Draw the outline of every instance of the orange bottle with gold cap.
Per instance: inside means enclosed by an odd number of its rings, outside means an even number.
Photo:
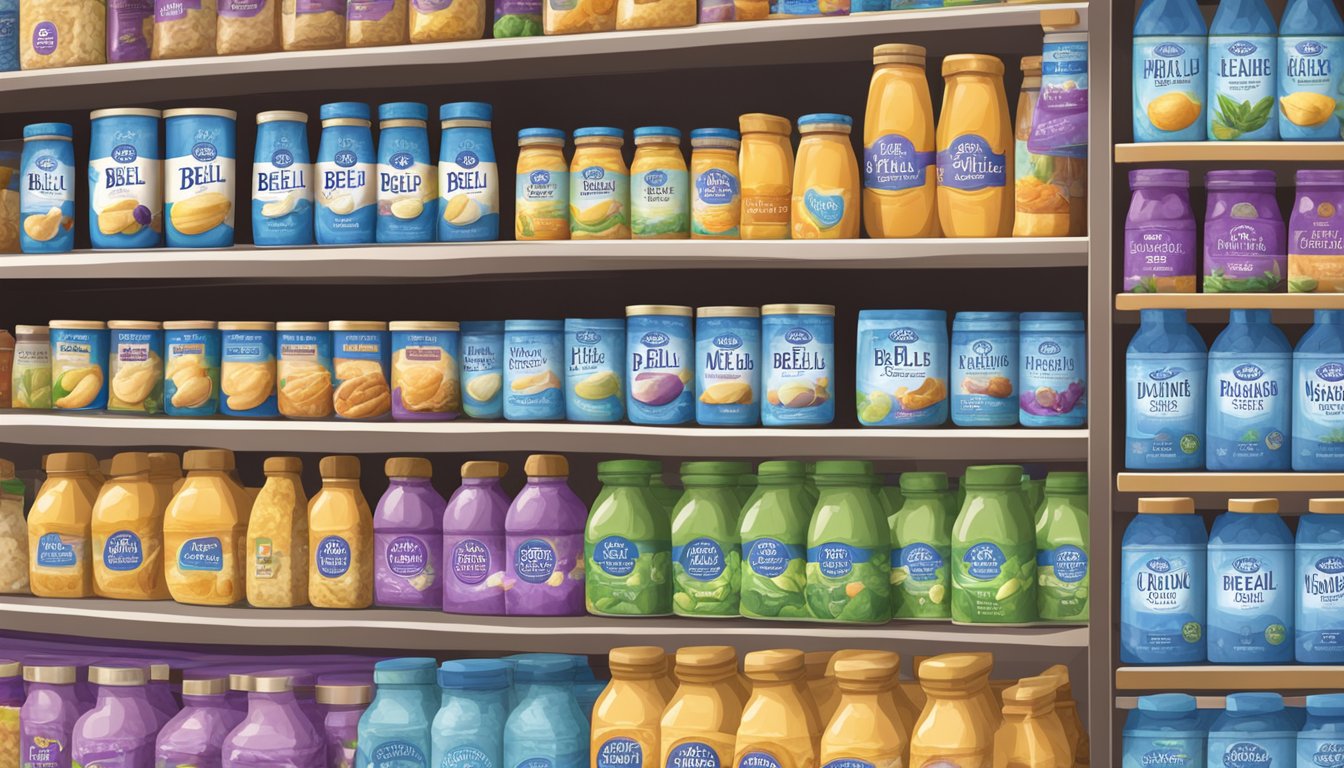
[[[1007,237],[1012,234],[1014,207],[1013,191],[1014,137],[1010,120],[1004,83],[1004,65],[998,57],[976,54],[946,56],[941,67],[946,86],[937,130],[938,220],[945,237]]]
[[[661,758],[655,765],[670,766],[705,765],[732,766],[735,742],[744,704],[737,689],[738,677],[736,654],[731,646],[682,647],[676,654],[676,676],[680,684],[663,714],[660,724]]]
[[[744,660],[744,669],[752,685],[752,695],[745,708],[737,734],[733,767],[742,768],[817,768],[820,730],[809,717],[809,705],[815,718],[815,707],[806,688],[803,652],[793,650],[770,650],[748,653]]]
[[[626,766],[657,765],[661,747],[660,722],[667,703],[660,685],[666,674],[666,659],[662,648],[649,646],[613,648],[609,655],[611,682],[598,697],[592,710],[590,761],[592,767],[621,765]]]
[[[820,763],[824,766],[848,766],[865,765],[890,767],[906,765],[909,742],[909,730],[902,724],[902,717],[889,693],[897,683],[897,656],[869,654],[838,659],[834,666],[836,679],[841,696],[838,709],[825,731],[820,744]]]
[[[789,239],[791,203],[795,159],[791,142],[792,124],[787,118],[761,113],[752,113],[739,116],[741,146],[739,156],[739,176],[741,187],[741,239],[748,240]]]
[[[874,71],[871,79],[864,124],[863,193],[863,218],[865,231],[871,238],[900,238],[938,236],[934,121],[932,103],[925,68],[926,49],[922,46],[906,44],[878,45],[873,52]]]
[[[996,723],[988,717],[984,696],[988,690],[987,680],[992,664],[983,654],[943,654],[926,660],[919,667],[919,679],[929,699],[911,737],[910,764],[914,766],[938,765],[940,761],[963,768],[992,768]]]

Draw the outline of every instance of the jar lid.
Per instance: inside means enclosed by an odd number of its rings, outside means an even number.
[[[163,323],[164,330],[213,330],[217,328],[216,323],[212,321],[196,320],[188,320],[184,321],[167,321]]]
[[[725,128],[699,128],[691,131],[692,147],[724,147],[728,146],[735,147],[740,143],[740,134],[737,130]]]
[[[648,139],[668,141],[679,143],[682,137],[680,129],[668,126],[644,126],[635,128],[633,134],[636,145],[640,144],[642,139]]]
[[[387,120],[412,120],[427,121],[429,112],[426,104],[415,102],[393,102],[380,105],[378,109],[378,117],[380,121]]]
[[[1190,184],[1190,174],[1188,170],[1182,169],[1156,168],[1135,169],[1129,172],[1129,181],[1131,188],[1162,187],[1180,186],[1187,189]]]
[[[463,464],[461,468],[461,478],[503,478],[507,473],[507,463],[492,461],[470,461]]]
[[[260,113],[256,116],[256,123],[260,125],[273,122],[293,122],[307,125],[308,119],[308,115],[304,112],[285,110],[274,110]]]
[[[767,679],[790,679],[805,674],[805,656],[801,651],[790,649],[773,649],[751,652],[745,655],[743,665],[744,671],[748,677]]]
[[[647,479],[652,472],[661,472],[661,466],[654,470],[650,470],[650,462],[644,460],[626,459],[601,461],[597,465],[597,473],[600,477],[604,475],[629,475]]]
[[[140,452],[125,452],[114,455],[109,474],[113,477],[121,477],[151,472],[151,462],[148,453]]]
[[[563,321],[559,320],[509,320],[504,322],[504,331],[513,331],[556,332],[563,331]]]
[[[924,67],[928,50],[922,45],[894,43],[875,46],[873,50],[873,65],[894,64],[909,64]]]
[[[1141,514],[1194,514],[1195,510],[1194,498],[1189,497],[1149,497],[1137,499],[1137,511]]]
[[[393,321],[388,324],[388,330],[393,331],[459,331],[459,323],[451,321]]]
[[[920,680],[948,682],[972,679],[989,674],[992,667],[992,655],[980,653],[949,653],[928,658],[918,665],[917,673]]]
[[[1021,487],[1023,468],[1019,465],[984,465],[967,467],[962,483],[968,487],[998,488],[1009,487],[1017,488]]]
[[[504,321],[492,320],[484,321],[461,321],[460,326],[462,333],[493,334],[499,334],[503,332],[504,328]]]
[[[1344,170],[1332,169],[1301,169],[1296,172],[1295,181],[1297,186],[1339,186],[1344,185]]]
[[[514,656],[514,684],[567,682],[574,680],[576,670],[572,658],[559,654],[532,653]]]
[[[714,306],[710,307],[699,307],[696,311],[696,316],[702,318],[735,317],[756,318],[760,316],[761,312],[759,308],[753,307],[731,306]]]
[[[276,323],[276,329],[279,331],[329,331],[328,323],[319,321],[284,321]]]
[[[20,676],[22,669],[21,663],[15,660],[5,659],[0,659],[0,678],[11,678]]]
[[[302,473],[302,461],[300,457],[288,456],[276,456],[265,459],[263,466],[263,472],[268,475],[285,473],[294,474]]]
[[[294,689],[293,679],[287,675],[249,675],[244,677],[246,686],[243,690],[260,693],[281,693],[288,692]],[[230,682],[233,683],[233,676],[230,676]]]
[[[222,331],[274,331],[276,323],[267,321],[225,321],[218,323],[218,328]]]
[[[120,687],[143,686],[146,682],[146,669],[138,666],[129,666],[91,665],[88,669],[88,678],[89,682],[96,685]]]
[[[778,315],[809,315],[834,316],[836,308],[832,305],[820,304],[769,304],[761,307],[761,316]]]
[[[321,105],[319,113],[322,121],[333,119],[355,119],[367,121],[371,119],[371,110],[368,104],[360,102],[336,102]]]
[[[318,704],[326,706],[355,706],[366,705],[371,702],[373,693],[373,685],[358,683],[349,684],[319,684],[315,686],[315,699]]]
[[[1077,494],[1086,493],[1088,488],[1088,478],[1086,472],[1075,472],[1053,471],[1047,474],[1044,491],[1048,494]]]
[[[325,479],[360,479],[360,462],[357,456],[343,455],[322,457],[319,466],[321,477]]]
[[[798,122],[799,132],[804,134],[813,132],[828,131],[836,131],[848,134],[852,129],[853,121],[850,116],[837,113],[815,113],[799,117]]]
[[[992,55],[974,54],[957,54],[948,56],[943,59],[942,72],[944,78],[954,75],[965,73],[978,73],[1002,76],[1004,72],[1004,65],[1001,59]]]
[[[68,665],[24,665],[23,670],[23,679],[27,682],[44,684],[65,685],[74,684],[76,680],[76,667]]]
[[[1309,500],[1308,505],[1308,511],[1315,514],[1344,514],[1344,498],[1314,498]]]
[[[330,321],[327,326],[333,331],[353,332],[387,331],[387,323],[382,321]]]
[[[1271,170],[1253,170],[1237,169],[1235,170],[1223,170],[1209,171],[1206,175],[1206,187],[1211,190],[1249,187],[1254,188],[1273,189],[1276,185],[1276,173]]]
[[[562,322],[566,332],[578,332],[590,329],[613,331],[620,331],[625,329],[625,318],[603,318],[599,319],[583,318],[567,318]]]
[[[101,330],[105,328],[105,324],[101,321],[67,320],[51,320],[48,324],[49,328],[57,330]]]
[[[946,472],[923,471],[925,472],[906,472],[901,474],[899,480],[899,486],[902,492],[946,492],[949,488],[949,481]]]
[[[482,102],[468,102],[449,103],[441,105],[439,112],[439,121],[462,120],[472,120],[488,122],[492,119],[493,109],[491,104]]]
[[[113,320],[106,323],[108,328],[114,330],[161,330],[162,324],[157,321],[125,320]]]
[[[1225,710],[1230,713],[1249,714],[1266,714],[1282,711],[1284,707],[1283,697],[1279,694],[1272,692],[1242,692],[1227,695],[1225,699]]]
[[[607,139],[617,139],[623,142],[624,138],[624,131],[618,128],[597,126],[599,127],[587,127],[576,129],[573,135],[576,142],[580,139],[590,138]]]
[[[861,310],[859,314],[859,320],[880,320],[907,322],[914,321],[928,321],[939,322],[945,326],[947,321],[947,312],[942,310],[907,309],[909,310]]]
[[[47,473],[58,472],[78,472],[82,473],[88,471],[88,454],[79,452],[48,453],[43,462],[43,468]]]
[[[165,110],[161,116],[166,120],[181,117],[191,117],[196,116],[219,117],[227,119],[235,122],[237,117],[237,112],[233,110],[214,108],[193,107],[191,108],[180,108]]]
[[[1142,711],[1172,713],[1194,712],[1197,708],[1197,701],[1192,695],[1180,693],[1165,693],[1138,697],[1137,708]]]
[[[229,679],[223,675],[218,677],[196,678],[183,679],[181,687],[181,691],[184,696],[196,696],[219,695],[227,693]]]
[[[739,128],[741,133],[760,132],[776,134],[786,136],[792,136],[792,123],[788,118],[766,113],[749,113],[739,116]]]
[[[226,471],[234,469],[235,465],[234,455],[231,451],[222,449],[199,449],[187,451],[184,455],[183,460],[184,470],[191,471],[203,470],[212,471]]]
[[[432,464],[428,459],[417,457],[395,457],[388,459],[385,463],[385,475],[390,478],[397,477],[432,478]]]
[[[67,123],[51,122],[26,125],[23,130],[23,138],[26,140],[34,138],[53,137],[70,139],[73,135],[72,127]]]
[[[1275,498],[1252,498],[1248,499],[1229,499],[1227,505],[1228,511],[1232,512],[1250,514],[1277,514],[1279,510],[1279,500]]]
[[[763,478],[795,478],[801,481],[804,476],[804,465],[802,461],[788,460],[774,460],[762,462],[757,469],[757,474]]]
[[[496,659],[464,659],[444,662],[439,668],[437,673],[438,685],[442,688],[473,690],[501,690],[509,687],[510,666],[506,662]]]
[[[1344,694],[1334,693],[1336,694],[1315,694],[1307,696],[1305,700],[1306,707],[1309,714],[1326,717],[1339,717],[1344,716]]]
[[[692,317],[693,311],[690,306],[668,305],[654,305],[630,305],[626,307],[626,317],[643,316],[667,316]]]
[[[566,138],[566,134],[563,130],[548,128],[526,128],[519,131],[517,137],[520,142],[529,140],[539,143],[554,143],[561,146],[565,143]]]
[[[1042,73],[1043,56],[1026,56],[1021,59],[1020,64],[1020,70],[1029,77],[1034,76],[1039,77]]]
[[[161,110],[142,108],[113,108],[109,109],[94,110],[90,114],[90,120],[97,120],[109,117],[147,117],[155,119],[160,119],[163,114]]]
[[[613,648],[609,653],[609,662],[614,671],[637,670],[666,670],[666,654],[661,647],[651,646],[628,646]]]
[[[553,454],[533,454],[528,457],[525,463],[525,474],[530,477],[569,477],[569,468],[567,460],[563,455]]]
[[[716,667],[732,664],[736,668],[736,651],[732,646],[688,646],[678,649],[675,654],[675,660],[679,673],[682,666],[695,668]]]

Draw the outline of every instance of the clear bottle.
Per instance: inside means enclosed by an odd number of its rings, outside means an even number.
[[[547,128],[529,128],[518,131],[519,154],[516,167],[515,198],[515,240],[565,240],[569,238],[569,167],[564,155],[566,137],[564,131]]]
[[[675,674],[679,684],[663,714],[660,725],[661,754],[666,765],[733,765],[735,741],[745,703],[745,688],[739,679],[735,650],[728,646],[681,647],[676,654]]]
[[[905,501],[889,522],[891,534],[892,585],[891,592],[893,617],[905,619],[947,619],[951,617],[951,534],[957,511],[951,507],[946,472],[904,472],[900,478],[900,489]]]
[[[377,662],[374,668],[375,697],[361,717],[359,725],[357,765],[376,766],[388,764],[428,766],[431,753],[430,718],[425,703],[424,685],[433,683],[435,675],[433,663],[426,665],[419,659],[389,659]],[[439,698],[436,691],[433,703],[436,712]]]
[[[684,462],[681,469],[684,492],[673,513],[671,524],[672,557],[674,582],[673,609],[677,615],[707,617],[737,617],[740,608],[741,556],[738,525],[740,506],[736,492],[737,474],[729,462]]]
[[[29,582],[34,595],[41,597],[87,597],[93,594],[92,582],[91,517],[97,491],[87,473],[86,453],[57,453],[48,455],[45,460],[47,479],[40,488],[28,516]]]
[[[322,489],[309,502],[309,602],[317,608],[367,608],[372,604],[374,559],[372,513],[360,489],[360,467],[358,458],[353,456],[328,456],[321,460]]]
[[[223,768],[264,768],[278,764],[298,766],[322,766],[327,746],[301,707],[290,676],[246,675],[248,705],[246,717],[226,738],[221,751]]]
[[[761,113],[749,113],[738,118],[742,142],[739,157],[739,176],[741,184],[741,235],[743,240],[789,239],[794,157],[791,139],[793,126],[787,118]]]
[[[242,721],[242,714],[230,706],[227,700],[228,684],[227,677],[188,678],[182,681],[183,708],[159,731],[155,748],[155,765],[161,768],[185,768],[189,766],[218,765],[221,759],[222,746],[229,733]]]
[[[945,85],[941,114],[937,125],[938,221],[946,237],[1007,237],[1012,234],[1014,203],[1010,182],[1014,160],[1013,134],[1003,79],[1004,65],[998,57],[976,54],[959,54],[944,58],[942,69]]]
[[[748,653],[744,660],[744,669],[752,684],[752,694],[744,709],[736,738],[734,764],[742,768],[753,766],[778,766],[782,768],[814,768],[818,766],[818,748],[821,728],[816,724],[815,705],[806,691],[803,653],[795,650],[772,650]]]
[[[1090,590],[1089,527],[1087,500],[1087,474],[1083,472],[1050,472],[1045,482],[1045,500],[1036,523],[1038,602],[1038,617],[1046,621],[1087,622]]]
[[[859,237],[861,203],[859,195],[861,185],[857,160],[850,138],[853,122],[851,116],[831,113],[820,113],[801,116],[797,122],[801,138],[794,169],[790,219],[792,239],[850,239]]]
[[[933,107],[925,68],[926,50],[923,46],[907,44],[884,44],[873,48],[874,70],[870,81],[864,126],[863,203],[864,231],[872,238],[936,237],[939,233],[936,187],[935,138]]]
[[[230,605],[243,599],[245,590],[243,567],[245,538],[250,509],[245,493],[229,476],[235,467],[233,453],[222,450],[195,450],[185,453],[183,464],[188,474],[181,488],[169,504],[164,518],[165,576],[172,598],[181,603],[208,605]]]
[[[570,239],[629,239],[631,235],[630,207],[631,203],[629,170],[622,155],[625,134],[621,129],[605,127],[578,128],[574,133],[575,152],[570,164]]]
[[[662,648],[649,646],[613,648],[610,654],[611,682],[597,699],[591,714],[591,766],[634,766],[657,763],[661,747],[660,722],[667,703],[660,685],[666,674],[666,659]]]
[[[743,507],[740,526],[742,560],[741,615],[756,618],[801,619],[810,618],[806,602],[806,564],[807,532],[815,502],[804,486],[803,463],[795,461],[766,461],[758,466],[758,488]]]
[[[301,482],[302,463],[300,457],[268,457],[263,464],[266,481],[253,505],[248,525],[245,567],[248,603],[254,607],[287,608],[308,604],[308,501]]]
[[[691,131],[692,154],[691,161],[691,239],[740,239],[741,199],[738,152],[740,145],[740,135],[737,130],[718,128],[702,128]]]
[[[648,462],[636,460],[599,462],[597,472],[603,485],[589,515],[585,535],[585,584],[586,606],[589,614],[650,616],[667,615],[672,612],[671,540],[669,519],[648,488]]]
[[[429,766],[504,766],[504,731],[509,712],[509,667],[504,661],[491,659],[465,659],[457,661],[444,662],[438,671],[438,683],[442,690],[442,704],[431,724],[432,755]]]
[[[993,764],[994,736],[998,724],[982,698],[992,663],[982,654],[946,654],[925,660],[918,667],[919,680],[928,700],[911,736],[910,764],[915,766],[938,765],[940,761],[965,768],[990,768]]]
[[[663,126],[637,127],[634,132],[635,154],[630,170],[630,218],[631,236],[636,239],[687,239],[690,235],[691,220],[690,215],[689,173],[686,161],[681,149],[681,132],[675,128]]]
[[[590,737],[587,717],[580,708],[573,692],[575,670],[572,660],[563,656],[544,658],[538,654],[518,660],[514,674],[515,684],[523,688],[520,701],[510,714],[505,727],[504,766],[535,765],[549,765],[553,768],[589,768]]]
[[[879,766],[908,765],[910,730],[890,693],[897,685],[897,668],[891,662],[892,653],[885,658],[865,656],[841,658],[834,662],[834,673],[840,696],[837,710],[827,726],[820,743],[819,764],[825,766],[850,766],[860,764]]]
[[[72,666],[29,663],[23,667],[23,679],[27,688],[27,695],[19,713],[19,731],[18,754],[22,756],[21,765],[44,766],[48,768],[71,768],[71,738],[74,727],[84,709],[79,702],[76,692],[76,668]]]
[[[91,514],[94,594],[101,597],[143,600],[164,600],[170,597],[163,575],[163,507],[159,506],[156,491],[150,480],[150,459],[146,453],[119,453],[113,458],[110,479],[101,488]]]
[[[155,738],[162,723],[147,699],[145,668],[104,665],[91,665],[88,670],[88,681],[97,687],[97,699],[92,709],[82,714],[72,730],[70,752],[72,765],[111,764],[135,768],[151,768],[155,763]]]
[[[325,709],[322,735],[324,739],[326,760],[320,768],[353,768],[357,760],[358,725],[373,696],[373,687],[369,684],[334,680],[330,681],[319,678],[319,683],[315,687],[315,701]]]

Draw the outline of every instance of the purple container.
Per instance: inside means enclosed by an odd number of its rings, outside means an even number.
[[[507,571],[505,577],[506,589],[506,614],[514,616],[576,616],[585,614],[583,563],[587,507],[567,485],[568,465],[563,456],[547,454],[530,455],[525,466],[527,484],[510,505],[506,520]]]
[[[354,768],[356,759],[359,721],[372,698],[373,690],[371,679],[357,683],[344,676],[324,676],[319,679],[316,691],[317,702],[325,709],[323,736],[326,746],[326,768]]]
[[[106,12],[106,50],[108,63],[115,63],[150,60],[151,52],[150,40],[144,31],[154,18],[154,0],[108,0]]]
[[[319,768],[325,764],[325,744],[297,699],[289,675],[259,675],[253,679],[252,689],[248,695],[248,714],[226,738],[222,748],[222,768],[272,768],[280,764],[299,768]]]
[[[148,672],[144,666],[110,666],[94,665],[89,668],[90,682],[97,686],[97,700],[93,708],[81,716],[74,727],[71,739],[71,762],[81,766],[105,765],[120,768],[155,768],[155,739],[159,729],[158,715],[148,700],[147,682]]]
[[[442,607],[445,612],[475,615],[505,615],[504,573],[505,569],[505,523],[511,501],[501,488],[501,479],[507,472],[507,465],[499,462],[474,461],[463,464],[461,471],[462,484],[452,495],[443,516]]]
[[[1189,199],[1189,171],[1177,169],[1142,169],[1129,172],[1132,197],[1125,223],[1124,291],[1140,293],[1194,293],[1197,289],[1197,242],[1195,217]]]
[[[459,359],[459,324],[455,322],[419,321],[398,321],[389,323],[392,343],[392,417],[399,421],[443,421],[456,419],[462,410]]]
[[[1207,173],[1208,201],[1204,225],[1204,293],[1242,292],[1265,293],[1284,292],[1286,288],[1285,276],[1287,272],[1286,229],[1275,194],[1275,172],[1268,170],[1224,170]]]
[[[298,704],[299,709],[316,731],[320,733],[324,717],[324,713],[316,701],[315,693],[316,675],[311,669],[294,667],[284,668],[271,667],[253,673],[253,678],[285,676],[289,678],[291,690]],[[249,712],[251,707],[251,699],[249,695]]]
[[[442,604],[442,593],[439,584],[443,542],[441,521],[446,502],[431,484],[432,464],[425,458],[391,458],[384,464],[390,485],[378,502],[374,515],[375,548],[374,597],[376,606],[439,609]]]
[[[1344,292],[1344,170],[1299,170],[1296,174],[1296,200],[1290,217],[1288,248],[1290,292],[1308,292],[1337,293]]]
[[[228,700],[228,677],[211,677],[184,680],[182,689],[184,706],[159,732],[155,749],[156,765],[171,768],[178,766],[194,766],[198,768],[215,768],[221,764],[222,745],[229,734],[243,720],[243,714],[232,708]]]
[[[23,669],[23,678],[27,685],[27,695],[20,711],[20,764],[38,766],[45,768],[71,768],[71,735],[82,712],[75,691],[76,669],[72,666],[41,666],[31,663]]]

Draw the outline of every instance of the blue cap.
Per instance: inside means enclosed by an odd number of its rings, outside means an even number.
[[[644,137],[670,137],[681,140],[681,131],[676,128],[668,126],[644,126],[642,127],[637,127],[633,132],[634,139],[638,139]],[[607,130],[605,129],[588,129],[591,130]]]
[[[23,138],[30,138],[40,136],[51,136],[72,137],[73,133],[71,125],[67,123],[53,122],[37,123],[25,126],[23,130]]]
[[[836,113],[813,113],[815,114],[804,115],[798,119],[798,125],[801,127],[805,125],[834,123],[849,126],[853,126],[853,121],[851,117],[847,115]]]
[[[624,139],[624,133],[622,129],[610,127],[586,127],[577,129],[573,133],[575,139],[590,137],[603,137]]]
[[[515,664],[514,680],[516,685],[523,685],[537,683],[573,683],[575,676],[575,666],[573,660],[568,656],[560,654],[536,654],[523,654],[513,657]]]
[[[320,120],[347,118],[369,120],[371,116],[371,111],[368,104],[360,102],[336,102],[322,105],[320,109]]]
[[[563,331],[563,320],[507,320],[504,324],[504,331]]]
[[[374,665],[374,682],[379,685],[434,685],[435,679],[436,659],[424,657],[410,657],[381,660]]]
[[[722,128],[699,128],[692,130],[691,135],[692,141],[699,139],[723,139],[740,141],[740,134],[737,130]]]
[[[1138,710],[1152,712],[1179,713],[1192,712],[1197,709],[1197,703],[1195,698],[1187,694],[1177,693],[1168,693],[1138,697]]]
[[[971,311],[956,313],[953,320],[953,330],[970,330],[972,326],[980,326],[979,330],[1014,330],[1018,328],[1019,315],[1015,312],[988,312]]]
[[[428,105],[416,102],[394,102],[380,105],[378,111],[379,120],[410,119],[423,121],[428,119]]]
[[[525,128],[518,131],[518,139],[539,138],[558,139],[562,141],[567,137],[563,130],[550,128]]]
[[[1247,692],[1230,694],[1226,698],[1225,710],[1229,713],[1244,714],[1263,714],[1279,712],[1285,708],[1281,694],[1270,692]]]
[[[455,688],[469,690],[500,690],[509,687],[509,665],[497,659],[465,659],[465,660],[443,662],[438,671],[438,685],[443,688]]]
[[[625,320],[621,318],[593,319],[586,318],[565,318],[564,323],[565,331],[571,333],[591,329],[610,331],[625,331]],[[587,663],[586,656],[583,662]]]
[[[1309,714],[1318,716],[1335,717],[1344,716],[1344,694],[1314,694],[1306,697],[1306,707]]]
[[[491,121],[493,110],[491,104],[482,102],[455,102],[441,105],[439,115],[441,121],[461,119],[468,120]]]
[[[461,333],[494,334],[501,334],[504,329],[504,321],[490,320],[492,321],[462,321],[459,326]]]
[[[890,320],[906,322],[911,321],[926,321],[939,322],[945,325],[947,321],[947,313],[943,310],[861,310],[859,314],[860,321],[867,320]]]

